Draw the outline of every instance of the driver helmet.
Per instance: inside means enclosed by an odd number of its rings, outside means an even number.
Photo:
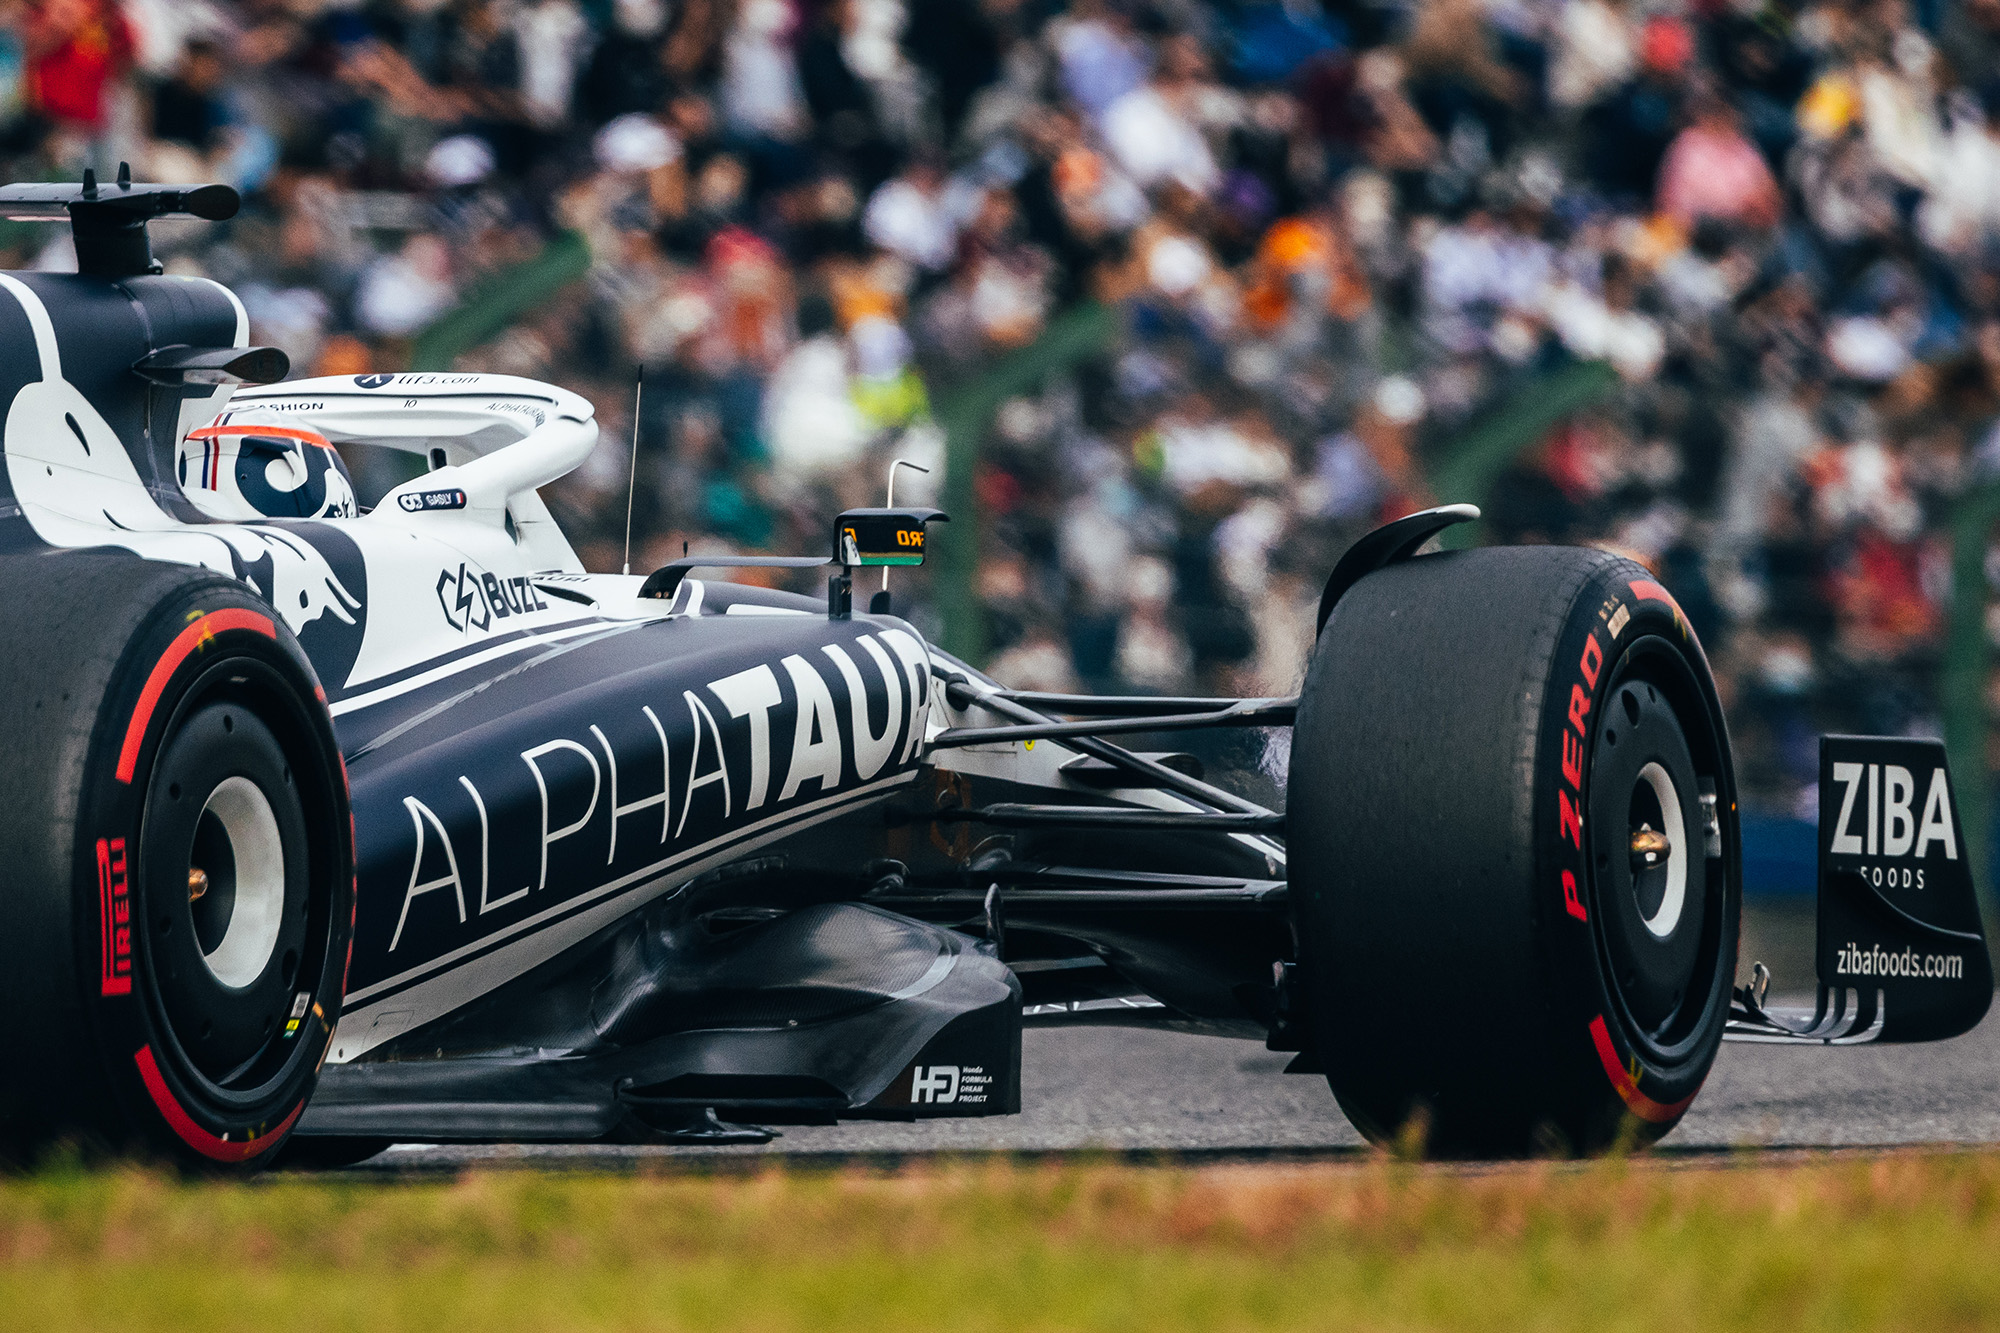
[[[267,409],[252,409],[225,412],[208,425],[190,432],[178,447],[177,474],[183,493],[205,516],[222,521],[251,521],[261,518],[350,518],[357,513],[350,473],[327,437],[295,420],[285,420]]]

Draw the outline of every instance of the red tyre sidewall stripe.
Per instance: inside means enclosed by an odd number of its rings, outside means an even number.
[[[150,1045],[145,1045],[135,1053],[134,1060],[147,1091],[169,1126],[188,1146],[212,1160],[228,1163],[241,1163],[274,1147],[302,1113],[306,1102],[302,1100],[274,1126],[264,1133],[240,1142],[225,1140],[205,1130],[190,1117],[168,1086]]]
[[[1589,1031],[1598,1056],[1613,1087],[1631,1112],[1641,1119],[1654,1124],[1668,1123],[1679,1117],[1693,1101],[1699,1090],[1673,1103],[1662,1104],[1645,1095],[1631,1072],[1622,1063],[1604,1018],[1601,1014],[1590,1020]]]
[[[278,637],[271,618],[246,609],[228,608],[201,616],[179,634],[151,671],[127,727],[115,774],[120,783],[130,785],[136,773],[139,757],[150,722],[175,672],[188,657],[220,634],[231,631],[256,632],[274,640]]]
[[[1665,606],[1673,616],[1675,627],[1686,643],[1691,646],[1698,657],[1706,658],[1684,613],[1670,592],[1658,583],[1643,579],[1635,579],[1628,582],[1629,592],[1637,602],[1656,602]]]

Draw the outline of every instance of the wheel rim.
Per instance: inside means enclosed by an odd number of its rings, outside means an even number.
[[[285,852],[283,836],[270,802],[262,790],[245,776],[231,776],[215,787],[204,804],[190,852],[189,883],[191,909],[204,963],[222,985],[237,991],[248,987],[265,971],[279,941],[285,900]]]
[[[1703,794],[1715,792],[1719,735],[1691,671],[1674,646],[1653,636],[1633,644],[1621,658],[1603,697],[1603,715],[1593,747],[1590,804],[1585,819],[1595,891],[1594,923],[1611,1001],[1642,1053],[1655,1065],[1669,1067],[1702,1054],[1712,1037],[1714,1010],[1727,999],[1725,920],[1728,883],[1725,863],[1709,837]]]
[[[140,841],[144,934],[161,1020],[161,1048],[218,1103],[254,1100],[293,1063],[298,997],[317,988],[315,956],[324,948],[324,912],[313,905],[311,824],[280,732],[265,721],[269,701],[248,689],[262,671],[239,661],[209,674],[218,689],[195,688],[168,726],[150,782]]]
[[[1628,831],[1634,852],[1634,885],[1646,930],[1657,939],[1670,939],[1681,920],[1686,903],[1688,857],[1683,813],[1673,778],[1658,761],[1651,761],[1642,766],[1628,817]],[[1654,877],[1662,877],[1657,907],[1645,916]],[[1665,851],[1657,851],[1649,839],[1664,839]],[[1647,858],[1643,876],[1637,861],[1640,856]],[[1637,892],[1643,884],[1647,892]]]

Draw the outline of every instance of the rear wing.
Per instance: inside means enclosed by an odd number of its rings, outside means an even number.
[[[93,170],[85,169],[82,184],[28,183],[0,186],[0,216],[12,221],[66,221],[71,223],[80,274],[117,279],[160,272],[151,252],[146,223],[158,218],[189,217],[222,222],[236,215],[240,202],[236,190],[226,185],[169,186],[133,183],[128,165],[121,163],[115,184],[100,187]]]
[[[1750,985],[1738,988],[1726,1036],[1731,1040],[1849,1044],[1872,1041],[1924,1041],[1959,1035],[1979,1024],[1992,1000],[1993,978],[1967,847],[1942,742],[1907,738],[1826,736],[1821,741],[1818,844],[1817,997],[1812,1011],[1765,1006],[1770,973],[1758,962]]]

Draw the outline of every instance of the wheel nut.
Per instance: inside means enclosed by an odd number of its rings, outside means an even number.
[[[1671,843],[1663,833],[1651,829],[1648,824],[1644,823],[1632,835],[1630,845],[1633,868],[1637,871],[1653,867],[1664,861],[1671,851]]]
[[[190,903],[198,900],[205,895],[209,887],[209,878],[204,870],[196,867],[190,867],[188,874],[188,894]]]

